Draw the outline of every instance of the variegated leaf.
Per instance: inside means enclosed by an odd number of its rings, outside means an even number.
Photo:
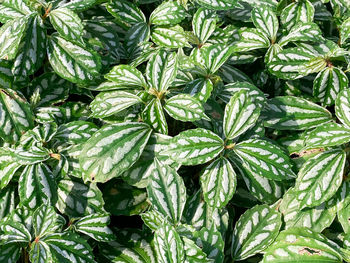
[[[150,16],[150,23],[157,25],[172,25],[180,23],[186,16],[186,10],[179,4],[175,1],[169,0],[171,1],[166,1],[161,4],[155,9],[153,11]]]
[[[350,128],[350,89],[345,89],[342,91],[340,91],[336,99],[335,108],[335,113],[337,117],[343,124],[349,128]]]
[[[186,258],[185,263],[210,263],[213,261],[209,259],[208,259],[206,254],[204,253],[200,247],[196,245],[196,243],[192,240],[188,238],[184,237],[182,237],[182,238],[184,245],[185,254]]]
[[[92,112],[92,116],[96,118],[105,118],[111,116],[124,110],[132,106],[143,102],[140,97],[132,93],[124,91],[117,90],[115,91],[105,92],[99,93],[91,103],[90,106]]]
[[[108,214],[98,213],[94,213],[96,214],[91,214],[80,219],[74,223],[74,229],[78,232],[85,234],[98,241],[102,242],[106,242],[114,240],[114,235],[112,231],[108,228],[108,225],[110,221],[109,215]]]
[[[146,77],[151,87],[158,92],[162,92],[166,91],[171,84],[175,78],[177,73],[178,63],[177,55],[174,53],[170,53],[164,50],[160,50],[159,52],[150,59],[147,65],[146,72]]]
[[[6,187],[9,183],[16,172],[21,166],[17,161],[11,149],[7,148],[0,148],[0,189],[2,189]]]
[[[58,127],[56,134],[54,135],[54,139],[60,143],[77,144],[82,143],[89,139],[98,129],[98,126],[91,122],[83,121],[75,121],[64,124]]]
[[[214,31],[216,27],[216,23],[218,19],[214,11],[209,10],[205,8],[201,7],[196,12],[193,17],[192,24],[193,31],[194,33],[198,38],[201,44],[205,43]]]
[[[174,48],[191,47],[187,40],[185,31],[184,30],[181,26],[177,25],[176,26],[170,27],[162,27],[160,26],[155,28],[152,32],[151,37],[153,42],[158,45],[163,47],[170,48]]]
[[[164,108],[169,115],[175,119],[183,121],[194,121],[202,119],[210,120],[208,116],[204,113],[204,109],[201,103],[195,98],[190,95],[184,94],[181,94],[174,96],[167,100],[164,106]]]
[[[51,170],[46,164],[42,163],[31,165],[26,166],[21,175],[19,181],[19,194],[22,205],[26,205],[33,209],[38,207],[42,204],[48,201],[55,205],[57,198],[57,188],[54,176]]]
[[[349,81],[345,73],[340,69],[336,67],[327,67],[319,72],[314,80],[313,85],[313,95],[318,98],[321,103],[326,106],[330,106],[334,104],[338,93],[349,86]]]
[[[245,132],[254,125],[259,117],[260,113],[260,108],[255,105],[254,100],[250,96],[248,92],[244,90],[240,90],[233,95],[228,103],[225,108],[225,113],[223,123],[224,132],[227,139],[233,139],[237,137]]]
[[[179,222],[182,216],[182,212],[183,212],[186,201],[186,189],[183,181],[181,177],[177,174],[176,170],[165,164],[163,164],[156,159],[155,160],[154,165],[154,169],[151,175],[150,181],[147,187],[148,196],[151,202],[153,207],[165,217],[168,217],[175,225]]]
[[[151,229],[152,231],[156,231],[157,229],[163,225],[164,225],[164,221],[168,220],[164,217],[162,213],[161,213],[156,210],[150,210],[146,212],[141,214],[141,217],[145,225]]]
[[[37,242],[33,242],[33,243],[30,248],[29,254],[30,262],[33,263],[37,263],[46,262],[50,263],[53,262],[52,254],[51,253],[50,248],[45,242],[41,242],[39,239]]]
[[[196,98],[200,101],[202,102],[206,102],[210,97],[213,89],[213,84],[211,80],[203,78],[199,78],[189,82],[184,89],[184,93],[187,93]]]
[[[50,21],[53,26],[61,36],[67,40],[78,43],[84,46],[84,42],[82,37],[83,33],[83,29],[84,27],[81,20],[77,14],[69,9],[65,8],[59,8],[51,11],[49,16],[50,20]]]
[[[344,168],[346,156],[345,152],[336,148],[335,150],[331,150],[321,153],[306,161],[300,170],[296,182],[295,189],[297,198],[300,202],[301,208],[310,207],[315,207],[330,199],[337,191],[342,182]]]
[[[89,50],[81,45],[70,42],[59,36],[55,35],[51,35],[48,40],[48,44],[47,48],[48,56],[50,63],[56,73],[63,78],[75,83],[83,84],[93,80],[93,79],[99,75],[99,71],[101,66],[101,59],[99,55],[94,51]]]
[[[319,126],[315,129],[309,133],[305,141],[305,148],[321,148],[325,147],[341,145],[350,142],[350,129],[343,126],[343,125],[331,122],[332,123],[327,123]]]
[[[262,177],[274,180],[279,181],[290,179],[296,177],[292,170],[292,165],[290,161],[289,156],[284,153],[283,150],[275,145],[265,140],[257,139],[249,139],[251,140],[244,141],[238,144],[233,147],[234,152],[239,156],[243,163],[243,165],[247,170],[257,174]]]
[[[129,65],[119,65],[114,67],[113,67],[111,71],[107,74],[106,73],[105,78],[113,82],[113,85],[118,86],[122,87],[121,88],[125,87],[142,88],[146,88],[147,84],[141,72],[134,67],[133,67]]]
[[[107,6],[107,8],[108,12],[112,15],[121,23],[129,27],[137,23],[142,22],[146,22],[146,19],[142,11],[135,5],[131,2],[127,0],[120,0],[116,1],[110,1]]]
[[[242,260],[258,253],[266,249],[274,241],[278,234],[282,223],[281,214],[272,207],[272,208],[266,205],[257,205],[245,212],[236,223],[232,239],[232,245],[231,252],[234,260]]]
[[[34,115],[29,105],[25,99],[16,92],[12,90],[8,89],[6,91],[1,89],[0,92],[0,114],[2,117],[0,120],[0,137],[7,142],[13,143],[17,141],[22,134],[34,126]]]
[[[340,247],[335,243],[329,240],[322,235],[307,228],[290,228],[281,232],[275,241],[265,252],[262,263],[272,263],[299,262],[317,262],[338,263],[342,262],[342,258],[339,253]]]
[[[73,11],[80,12],[84,11],[92,7],[98,1],[94,0],[72,0],[68,2],[63,2],[61,6],[59,7],[66,8]]]
[[[300,22],[304,22],[305,23],[309,22],[313,22],[314,15],[315,9],[311,2],[308,0],[298,2],[294,2],[290,4],[286,7],[283,10],[281,14],[281,21],[283,26],[287,30],[289,30],[294,26]]]
[[[21,254],[21,247],[20,247],[15,243],[9,243],[11,244],[0,245],[0,258],[1,262],[8,263],[13,263],[18,262],[19,259]],[[1,9],[1,5],[0,7]]]
[[[204,169],[200,177],[201,187],[203,191],[204,199],[209,205],[209,206],[219,208],[225,207],[232,197],[235,191],[237,183],[236,174],[232,166],[229,161],[225,158],[219,158],[213,162],[208,166]]]
[[[267,49],[270,45],[270,41],[266,35],[262,33],[257,29],[253,28],[249,28],[247,29],[243,29],[240,33],[240,40],[234,44],[234,52],[245,52],[257,49]]]
[[[350,36],[350,18],[349,18],[344,21],[343,22],[340,26],[340,44],[344,44]]]
[[[261,6],[256,7],[252,10],[251,17],[255,26],[259,31],[264,33],[271,41],[273,43],[276,41],[277,33],[279,26],[278,19],[276,15],[271,8],[261,5],[263,6]]]
[[[204,59],[205,66],[209,74],[215,74],[219,69],[230,57],[232,55],[233,49],[231,46],[228,46],[219,44],[215,44],[208,47],[204,47],[200,49],[200,52]]]
[[[310,22],[311,23],[300,23],[294,26],[289,30],[287,35],[283,36],[278,42],[278,43],[282,48],[290,42],[310,42],[321,41],[322,39],[322,34],[318,25]]]
[[[184,246],[180,237],[173,226],[169,224],[165,224],[155,232],[154,241],[155,249],[160,263],[173,263],[184,262]]]
[[[44,203],[36,209],[33,215],[33,223],[34,233],[36,240],[39,240],[44,236],[48,234],[53,233],[58,230],[61,225],[59,223],[59,219],[53,207],[48,203]]]
[[[6,88],[10,88],[12,84],[13,80],[13,75],[11,71],[12,66],[12,62],[4,59],[0,59],[0,85]]]
[[[22,17],[31,13],[32,13],[32,11],[25,1],[21,0],[5,0],[1,2],[0,7],[0,22],[4,24],[9,21],[18,18]]]
[[[279,96],[269,100],[261,114],[264,120],[264,126],[276,129],[283,130],[303,130],[313,128],[325,123],[331,121],[331,113],[326,109],[308,100],[299,97],[287,96]]]
[[[140,156],[151,134],[151,130],[147,124],[130,122],[104,126],[97,132],[86,142],[79,158],[84,180],[86,181],[101,182],[105,182],[114,177],[120,176],[125,171],[131,167],[137,160]]]
[[[196,0],[199,4],[209,9],[220,10],[227,10],[235,8],[236,2],[235,0],[229,1],[231,0]]]
[[[160,100],[161,99],[155,98],[148,103],[142,113],[142,115],[144,122],[150,125],[156,131],[163,134],[168,134],[168,127],[166,119],[164,114],[163,107]]]
[[[212,132],[208,130],[202,128],[193,129],[184,131],[179,134],[173,138],[169,148],[164,154],[166,154],[175,161],[184,165],[196,165],[205,163],[213,159],[223,151],[224,147],[224,142],[219,136]]]

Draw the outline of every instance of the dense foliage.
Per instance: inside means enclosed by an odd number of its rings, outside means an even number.
[[[350,113],[350,0],[344,0],[109,0],[0,0],[0,263],[66,263],[117,262],[140,263],[181,263],[262,262],[266,263],[303,262],[331,263],[350,262],[350,181],[349,177]]]

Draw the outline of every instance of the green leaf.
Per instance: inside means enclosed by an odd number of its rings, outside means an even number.
[[[232,9],[235,7],[236,3],[236,1],[232,0],[233,1],[225,0],[196,0],[199,4],[209,9],[220,10],[227,10]]]
[[[1,190],[0,195],[0,219],[2,220],[6,216],[12,212],[15,208],[15,194],[17,194],[15,187],[11,185],[10,185]],[[1,256],[1,252],[0,254]]]
[[[30,8],[25,1],[21,0],[5,0],[1,2],[0,7],[0,22],[4,24],[9,21],[18,18],[22,17],[31,13],[32,13],[31,9]]]
[[[339,210],[337,214],[338,220],[342,226],[343,229],[345,233],[349,233],[350,229],[350,210],[350,204],[348,205],[340,210]]]
[[[279,230],[282,224],[281,214],[274,209],[266,205],[257,205],[250,209],[249,209],[240,217],[235,226],[232,241],[232,246],[231,250],[234,260],[242,260],[258,253],[266,249],[275,239],[279,233]]]
[[[11,143],[16,142],[23,133],[29,129],[33,128],[34,124],[34,118],[33,113],[29,105],[25,99],[16,92],[12,90],[8,89],[6,90],[0,90],[0,110],[2,117],[0,120],[0,137],[7,142]]]
[[[201,55],[204,57],[204,64],[209,74],[215,74],[224,63],[229,59],[232,54],[233,50],[231,46],[228,46],[219,44],[215,44],[208,47],[202,47],[200,50]]]
[[[185,31],[184,30],[181,26],[177,25],[175,26],[169,27],[161,26],[154,28],[151,35],[152,41],[156,44],[162,47],[170,48],[174,48],[191,47],[187,40]]]
[[[229,161],[225,157],[217,159],[204,169],[200,177],[201,188],[203,189],[204,200],[212,207],[220,208],[225,207],[232,197],[235,191],[237,183],[236,174],[232,166]]]
[[[74,229],[79,232],[85,234],[98,241],[102,242],[106,242],[114,240],[114,235],[112,231],[108,228],[108,225],[110,221],[109,215],[108,214],[100,213],[95,213],[97,214],[92,214],[79,219],[79,220],[74,223]]]
[[[153,11],[151,14],[149,19],[151,24],[160,25],[174,25],[180,23],[186,16],[186,10],[180,5],[175,1],[169,0],[171,1],[166,1],[161,4],[155,9]]]
[[[160,50],[156,55],[152,56],[147,65],[146,72],[146,76],[147,80],[152,88],[159,92],[163,92],[167,90],[175,78],[177,73],[178,63],[177,55],[173,52],[168,52],[164,50]]]
[[[106,73],[105,78],[111,81],[112,81],[115,86],[125,87],[129,87],[138,88],[147,87],[147,84],[141,72],[134,67],[133,67],[129,65],[120,65],[113,67],[111,71],[107,74]]]
[[[17,160],[18,163],[22,165],[31,165],[40,163],[45,161],[49,159],[50,155],[49,151],[45,148],[36,146],[32,146],[29,150],[27,149],[18,147],[14,152],[14,155]]]
[[[202,7],[200,7],[196,12],[193,17],[192,24],[193,31],[194,33],[198,38],[201,44],[205,43],[212,34],[214,31],[216,27],[216,23],[218,19],[216,13],[212,11]]]
[[[345,73],[341,69],[334,67],[327,67],[320,72],[318,74],[314,80],[313,85],[313,95],[319,99],[322,104],[326,106],[330,106],[334,104],[338,93],[349,86],[349,82],[347,77]]]
[[[132,26],[128,31],[126,35],[124,40],[126,48],[127,53],[130,58],[133,58],[138,57],[139,53],[143,54],[142,53],[144,46],[147,47],[147,41],[149,40],[150,36],[150,27],[147,23],[143,22],[141,22]],[[136,66],[145,61],[140,61],[142,62],[135,63],[133,66]],[[149,57],[146,58],[149,59]]]
[[[15,156],[14,156],[12,151],[8,148],[0,148],[0,189],[2,189],[6,187],[9,183],[16,172],[21,166],[16,160]]]
[[[273,144],[265,140],[257,139],[249,139],[251,140],[244,141],[234,146],[233,151],[239,156],[243,163],[243,167],[255,174],[258,174],[259,176],[274,180],[279,181],[295,178],[295,175],[292,170],[292,165],[290,161],[289,156],[284,153],[280,148]]]
[[[86,48],[80,45],[68,41],[61,37],[56,35],[52,35],[48,40],[48,44],[47,48],[48,56],[50,63],[56,73],[63,78],[75,83],[83,84],[93,80],[93,79],[99,75],[99,71],[101,67],[101,61],[100,57],[97,53]]]
[[[302,0],[304,1],[293,2],[283,9],[280,19],[283,26],[287,30],[289,30],[294,26],[300,22],[305,22],[303,23],[311,22],[313,21],[315,9],[311,2],[308,0]]]
[[[0,29],[0,59],[13,60],[16,56],[19,50],[21,40],[25,34],[26,29],[28,21],[31,17],[31,14],[26,16],[17,18],[10,21],[3,25]]]
[[[62,233],[58,233],[47,235],[41,240],[46,243],[49,247],[55,262],[69,263],[73,262],[82,263],[95,263],[92,254],[92,250],[88,243],[83,239],[77,235],[69,232]]]
[[[260,108],[255,105],[254,100],[250,97],[248,91],[242,90],[237,92],[233,95],[228,103],[225,108],[225,113],[223,123],[223,127],[225,135],[227,139],[233,139],[237,137],[245,132],[254,125],[259,117],[260,113]]]
[[[169,115],[175,119],[183,121],[194,121],[202,119],[209,120],[211,119],[205,114],[204,109],[201,103],[195,98],[190,95],[184,94],[181,94],[174,96],[167,100],[164,106],[164,108]]]
[[[57,195],[58,193],[58,200],[56,206],[59,211],[63,214],[65,214],[71,217],[79,217],[90,214],[95,213],[104,212],[103,206],[104,202],[101,191],[99,189],[96,184],[85,184],[77,179],[71,179],[67,178],[59,181],[58,186]]]
[[[333,242],[329,240],[322,235],[307,228],[290,228],[281,232],[275,241],[265,252],[262,263],[270,263],[299,262],[307,262],[338,263],[342,262],[342,258],[338,251],[339,247]]]
[[[300,23],[294,26],[289,30],[287,35],[283,36],[278,42],[278,44],[282,47],[286,45],[291,42],[312,42],[321,41],[322,39],[322,34],[318,25],[310,22],[311,23]]]
[[[98,128],[94,123],[85,121],[74,121],[59,126],[55,135],[54,134],[54,139],[61,143],[76,144],[78,144],[84,142],[90,138],[98,129]]]
[[[15,243],[9,243],[11,244],[0,245],[0,258],[1,262],[12,263],[18,262],[19,259],[21,254],[21,247],[20,247]]]
[[[327,123],[320,126],[310,132],[307,137],[305,141],[305,148],[321,148],[325,147],[341,145],[350,142],[350,129],[343,126],[343,125],[331,122],[332,123]]]
[[[114,177],[120,176],[125,171],[131,167],[137,160],[140,156],[151,134],[151,130],[148,125],[141,123],[129,122],[105,126],[93,135],[85,144],[79,159],[83,175],[84,181],[105,182]]]
[[[350,89],[345,89],[342,91],[340,91],[336,99],[335,108],[335,113],[338,118],[343,124],[349,128],[350,128]]]
[[[208,263],[212,262],[212,261],[208,259],[206,254],[204,253],[200,247],[196,245],[196,243],[192,240],[188,238],[184,237],[182,237],[183,242],[184,244],[184,248],[185,252],[186,260],[185,262],[192,263]]]
[[[92,112],[92,116],[96,118],[105,118],[111,116],[124,110],[132,106],[143,102],[140,97],[129,92],[116,90],[118,91],[103,92],[98,94],[95,98],[91,103],[90,106]]]
[[[328,200],[336,193],[342,182],[344,168],[346,156],[345,152],[341,150],[336,149],[334,150],[330,150],[319,154],[305,162],[298,174],[295,187],[295,191],[297,191],[297,198],[300,202],[301,208],[308,207],[314,207],[319,205]]]
[[[13,75],[11,71],[12,65],[13,64],[9,61],[4,59],[0,59],[0,85],[6,88],[10,88],[12,84],[13,80]]]
[[[46,55],[45,49],[46,43],[46,31],[43,24],[42,19],[38,16],[31,16],[28,21],[26,32],[19,47],[19,51],[14,61],[14,64],[12,68],[12,72],[15,77],[18,78],[31,75],[37,70],[39,69]]]
[[[7,244],[14,243],[29,243],[31,240],[31,235],[27,228],[21,223],[8,220],[5,224],[0,225],[0,230],[1,228],[2,233],[1,237],[3,242]]]
[[[161,213],[156,210],[150,210],[146,212],[141,214],[141,217],[146,226],[150,228],[151,230],[155,231],[163,225],[164,225],[164,221],[166,221],[166,219]]]
[[[213,89],[213,84],[211,80],[209,79],[202,78],[198,78],[188,83],[187,84],[183,91],[185,93],[187,93],[202,102],[206,102],[210,97]]]
[[[296,48],[291,48],[285,49],[275,55],[272,59],[268,65],[269,71],[278,78],[285,79],[297,79],[302,77],[307,74],[302,72],[310,61],[316,55],[310,53],[306,50],[297,46]]]
[[[150,181],[147,187],[148,196],[151,202],[153,207],[165,217],[168,217],[175,225],[179,222],[182,216],[182,212],[183,212],[186,201],[186,189],[183,181],[181,177],[177,174],[176,170],[165,164],[160,163],[157,159],[155,159],[154,166],[151,176]]]
[[[110,1],[107,6],[107,11],[112,15],[121,23],[129,27],[137,23],[142,22],[146,22],[146,19],[142,11],[135,5],[131,2],[127,0],[119,0],[117,1]]]
[[[84,27],[81,20],[77,14],[69,9],[65,8],[59,8],[51,11],[49,16],[51,24],[52,24],[59,34],[61,36],[67,40],[78,43],[84,46],[84,42],[82,38],[83,32]]]
[[[253,28],[247,28],[249,29],[244,29],[240,31],[240,40],[235,43],[234,47],[234,51],[237,52],[245,52],[257,49],[267,49],[270,45],[270,41],[266,35],[262,33],[257,29]]]
[[[167,134],[168,132],[168,127],[166,119],[164,113],[162,105],[160,99],[156,98],[154,98],[148,103],[142,113],[142,117],[145,123],[149,124],[156,131],[163,134]]]
[[[37,239],[38,239],[48,234],[53,233],[58,230],[60,226],[58,216],[55,211],[54,208],[47,203],[44,203],[36,209],[33,215],[33,220],[34,234]]]
[[[21,175],[19,181],[19,194],[22,205],[26,205],[33,209],[40,206],[40,205],[49,201],[53,204],[55,204],[57,197],[57,188],[54,176],[50,169],[46,164],[42,163],[26,166]]]
[[[256,7],[252,10],[251,17],[255,26],[259,31],[264,33],[272,42],[275,42],[279,26],[278,19],[276,15],[271,8],[270,8],[266,6],[262,5],[257,7]]]
[[[264,126],[280,130],[302,130],[309,129],[313,128],[330,121],[332,117],[330,112],[326,109],[320,106],[305,99],[299,97],[287,96],[278,96],[274,98],[269,100],[266,105],[261,114],[264,120]]]
[[[30,262],[34,263],[49,262],[53,262],[52,255],[50,251],[50,247],[44,242],[39,241],[37,242],[33,242],[33,244],[31,245],[29,254],[30,258]]]
[[[224,142],[219,136],[212,132],[208,130],[200,128],[192,129],[181,132],[181,133],[173,138],[169,148],[164,154],[168,155],[173,160],[184,165],[196,165],[205,163],[213,159],[223,151],[224,147]]]
[[[165,224],[156,231],[154,237],[154,242],[155,248],[158,258],[161,262],[173,263],[184,262],[184,246],[181,239],[179,235],[176,231],[174,227],[168,224]]]
[[[340,26],[340,44],[344,44],[346,41],[350,36],[350,18],[349,18],[344,21],[343,22]]]

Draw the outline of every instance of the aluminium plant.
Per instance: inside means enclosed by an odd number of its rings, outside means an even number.
[[[342,0],[41,0],[0,0],[0,263],[117,263],[209,263],[258,262],[267,263],[300,262],[334,263],[350,262],[350,86],[350,0]]]

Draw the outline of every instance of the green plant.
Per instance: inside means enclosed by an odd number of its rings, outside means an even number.
[[[350,2],[346,0],[179,0],[175,1],[145,0],[0,0],[0,263],[134,262],[194,263],[205,262],[350,262],[350,181],[349,177],[350,107],[349,71],[350,65]]]

